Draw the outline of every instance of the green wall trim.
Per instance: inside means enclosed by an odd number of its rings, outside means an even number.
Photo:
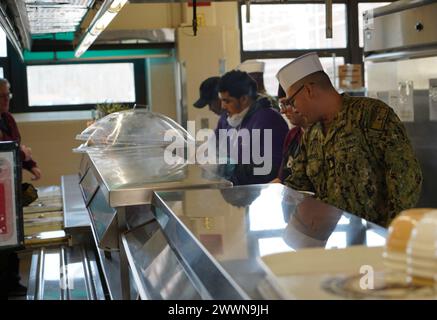
[[[71,61],[77,61],[77,62],[89,60],[109,59],[113,60],[122,59],[146,58],[161,57],[169,57],[173,54],[171,49],[122,49],[118,50],[91,50],[86,52],[79,58],[75,58],[74,51],[45,52],[31,52],[24,49],[24,62],[33,62],[46,61],[50,62]]]

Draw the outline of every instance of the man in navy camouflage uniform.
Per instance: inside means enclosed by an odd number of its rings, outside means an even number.
[[[357,215],[369,221],[385,226],[401,211],[415,206],[420,196],[422,180],[421,170],[403,125],[392,109],[382,101],[361,97],[351,97],[345,94],[340,94],[335,90],[323,69],[316,54],[310,53],[294,60],[279,71],[277,76],[287,95],[286,102],[310,124],[304,135],[300,153],[293,163],[292,174],[285,180],[285,184],[295,189],[315,192],[316,197],[321,200]]]

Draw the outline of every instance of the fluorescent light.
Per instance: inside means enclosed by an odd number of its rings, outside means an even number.
[[[107,29],[106,28],[119,12],[123,7],[126,4],[127,0],[105,0],[102,6],[97,13],[96,16],[91,23],[84,36],[81,40],[75,51],[75,57],[78,58],[86,52],[86,51],[97,38],[103,30]]]

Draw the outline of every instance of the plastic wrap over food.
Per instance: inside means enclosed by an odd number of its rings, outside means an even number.
[[[121,150],[130,150],[158,147],[164,147],[169,145],[176,140],[183,145],[194,139],[186,130],[173,120],[161,114],[152,112],[144,109],[131,109],[123,111],[112,113],[98,120],[84,130],[83,132],[76,136],[76,139],[85,142],[73,151],[78,152],[99,152]]]

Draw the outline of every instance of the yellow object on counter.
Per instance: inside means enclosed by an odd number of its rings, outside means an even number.
[[[414,208],[412,209],[404,210],[393,220],[389,227],[386,245],[383,252],[384,264],[389,268],[394,270],[406,272],[407,265],[406,256],[406,248],[412,232],[416,225],[423,217],[426,213],[432,211],[432,208]]]
[[[411,277],[414,282],[423,281],[431,283],[437,283],[437,210],[432,210],[434,211],[427,212],[417,224],[413,230],[409,241],[408,242],[406,250],[407,254],[407,274]]]

